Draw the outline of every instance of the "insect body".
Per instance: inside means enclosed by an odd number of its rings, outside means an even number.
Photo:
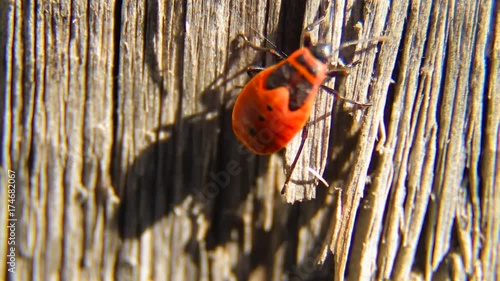
[[[319,87],[337,98],[362,107],[371,105],[345,99],[336,91],[322,84],[327,76],[346,75],[349,68],[357,65],[358,61],[341,68],[329,68],[328,66],[332,51],[331,44],[324,43],[312,44],[310,33],[324,18],[322,18],[306,27],[303,34],[303,47],[286,58],[273,49],[263,48],[250,43],[246,37],[241,35],[247,44],[256,50],[267,51],[282,59],[279,63],[266,69],[258,68],[249,68],[248,70],[257,70],[261,71],[250,80],[240,93],[234,105],[232,117],[232,126],[236,136],[249,150],[257,154],[269,154],[277,151],[286,146],[297,133],[302,129],[302,139],[290,168],[283,187],[281,193],[285,193],[292,174],[304,146],[307,135],[307,124]],[[370,39],[353,41],[342,44],[341,48],[365,42],[379,42],[387,39],[387,37],[379,37]]]
[[[269,154],[277,151],[285,146],[306,124],[309,118],[318,90],[328,73],[328,68],[326,64],[331,56],[332,48],[330,44],[321,44],[311,45],[309,35],[304,36],[304,46],[277,64],[263,70],[251,79],[238,96],[233,109],[232,120],[233,131],[237,137],[248,149],[257,154]]]

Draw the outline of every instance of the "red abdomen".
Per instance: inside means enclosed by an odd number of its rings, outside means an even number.
[[[251,151],[258,154],[270,154],[284,147],[305,125],[308,119],[319,87],[322,83],[326,75],[327,69],[326,65],[316,59],[306,47],[295,51],[291,56],[277,64],[262,71],[252,78],[240,93],[233,108],[232,121],[233,130],[238,139]]]

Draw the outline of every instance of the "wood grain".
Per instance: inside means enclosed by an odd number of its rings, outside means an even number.
[[[492,280],[499,277],[500,194],[499,150],[500,134],[500,21],[496,1],[346,1],[310,0],[292,1],[224,0],[202,1],[60,1],[4,1],[0,3],[0,55],[1,123],[0,221],[8,223],[9,171],[15,171],[16,274],[8,273],[8,243],[0,243],[0,280],[398,280],[415,279]],[[309,137],[286,194],[280,194],[291,160],[296,155],[300,135],[282,153],[260,157],[247,152],[231,133],[231,106],[246,80],[245,68],[250,65],[271,66],[277,59],[244,46],[236,35],[244,33],[254,42],[289,54],[299,47],[302,29],[323,15],[327,16],[317,30],[336,48],[332,63],[360,62],[344,77],[337,77],[326,83],[348,99],[372,103],[363,109],[320,92],[310,123]],[[337,49],[343,42],[382,36],[386,40]],[[328,182],[330,187],[321,186],[307,168],[317,170]],[[7,227],[0,227],[0,241],[6,242],[11,233]]]

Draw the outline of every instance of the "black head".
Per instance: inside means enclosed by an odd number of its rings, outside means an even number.
[[[324,36],[320,37],[321,38],[317,44],[313,44],[311,37],[311,33],[315,27],[322,23],[325,19],[325,16],[316,21],[306,27],[303,32],[301,38],[302,46],[309,49],[315,58],[326,64],[330,59],[332,52],[332,48],[331,44],[324,43]]]
[[[314,56],[316,58],[324,63],[328,62],[331,56],[332,52],[332,45],[327,43],[318,43],[318,44],[310,46],[309,48],[311,52]]]

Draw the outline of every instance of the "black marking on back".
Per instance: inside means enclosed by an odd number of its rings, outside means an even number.
[[[256,134],[256,130],[254,128],[250,127],[249,130],[250,135],[255,136]]]
[[[291,73],[296,72],[296,69],[291,64],[287,62],[278,68],[273,71],[268,77],[266,83],[266,88],[269,89],[274,89],[288,85],[290,79]]]
[[[290,63],[285,63],[279,67],[272,72],[268,77],[266,83],[266,89],[274,89],[280,87],[286,87],[289,91],[289,109],[292,111],[296,110],[303,106],[313,87],[311,83]]]
[[[315,76],[318,72],[318,68],[314,66],[309,64],[306,60],[304,55],[300,55],[296,57],[296,62],[300,65],[304,67],[309,73]]]

